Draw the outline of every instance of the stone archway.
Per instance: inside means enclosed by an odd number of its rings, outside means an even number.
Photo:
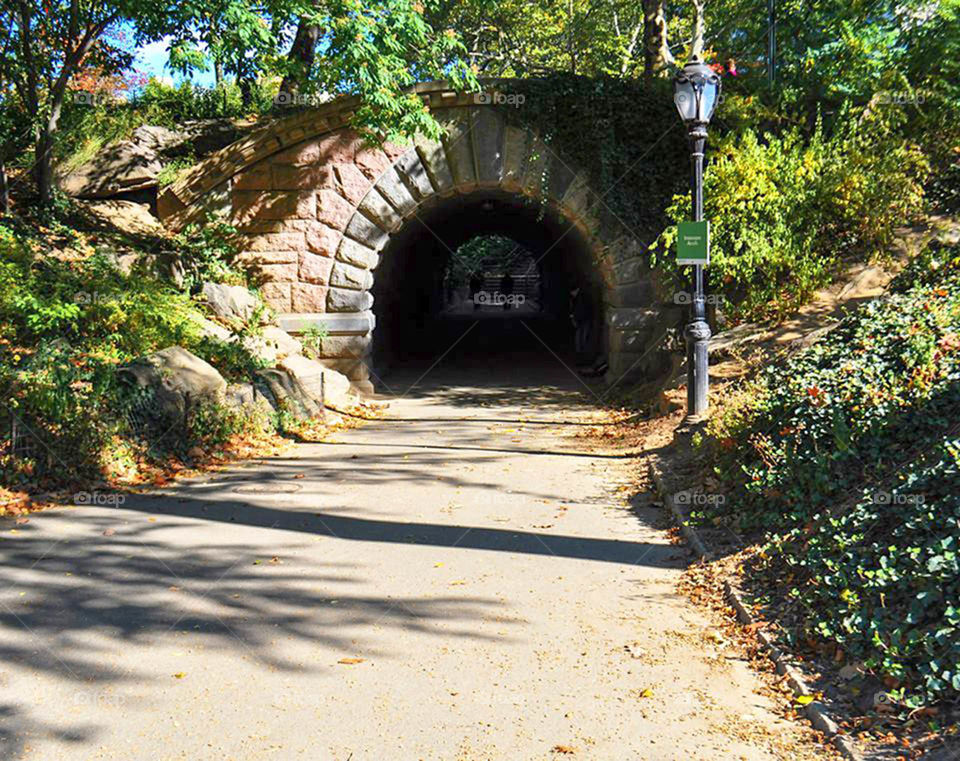
[[[328,331],[322,349],[322,360],[347,375],[359,388],[371,390],[368,356],[375,327],[372,290],[382,252],[426,208],[450,199],[493,193],[529,204],[531,200],[547,209],[583,241],[602,291],[611,378],[655,373],[660,358],[654,348],[663,334],[656,301],[656,281],[643,256],[644,244],[612,214],[582,168],[571,167],[533,132],[508,122],[490,94],[458,93],[442,82],[419,84],[415,89],[445,129],[440,142],[417,138],[412,145],[371,148],[347,125],[357,100],[347,97],[267,125],[202,162],[158,198],[158,215],[173,230],[213,215],[229,220],[243,234],[243,259],[262,271],[264,299],[281,314],[281,325],[295,333],[321,323]]]

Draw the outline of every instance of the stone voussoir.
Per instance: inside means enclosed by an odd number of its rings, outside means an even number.
[[[422,162],[416,148],[411,148],[398,159],[394,168],[416,201],[420,202],[433,195],[435,191],[428,175],[427,171]]]
[[[365,290],[371,287],[373,282],[373,278],[372,274],[369,270],[351,265],[342,261],[335,261],[330,276],[330,285],[339,288],[359,290]]]
[[[364,269],[374,269],[377,265],[379,257],[376,251],[370,248],[348,238],[344,238],[341,242],[336,258],[340,261],[348,263],[356,267]]]
[[[355,212],[347,226],[345,234],[358,243],[362,244],[376,252],[382,250],[389,241],[389,234],[372,221],[361,212]]]
[[[373,296],[369,292],[346,289],[331,286],[327,295],[326,312],[364,312],[370,310],[373,305]],[[318,310],[302,310],[306,311],[320,311]]]
[[[379,192],[376,187],[372,187],[360,204],[359,209],[384,230],[393,232],[399,229],[403,224],[403,220],[394,209]]]

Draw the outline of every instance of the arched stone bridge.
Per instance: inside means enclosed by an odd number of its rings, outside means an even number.
[[[320,323],[328,329],[321,356],[361,388],[370,389],[370,357],[375,333],[388,333],[393,315],[404,313],[423,279],[437,283],[436,255],[417,254],[431,246],[447,252],[478,233],[506,233],[540,257],[552,251],[560,269],[594,281],[602,299],[605,344],[610,360],[610,381],[628,374],[649,377],[657,372],[662,358],[654,348],[663,335],[654,279],[643,258],[645,244],[608,209],[602,189],[591,188],[585,168],[570,166],[531,130],[509,123],[490,93],[458,93],[441,81],[414,88],[446,131],[440,142],[419,138],[407,146],[368,147],[347,124],[357,100],[349,97],[270,123],[206,159],[160,195],[157,209],[165,225],[178,230],[211,214],[227,219],[244,235],[243,258],[262,270],[264,298],[281,314],[281,325],[295,332]]]

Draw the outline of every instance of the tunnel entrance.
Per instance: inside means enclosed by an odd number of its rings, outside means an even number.
[[[422,207],[390,240],[375,271],[372,291],[376,325],[370,358],[373,378],[388,378],[392,372],[430,363],[487,370],[561,362],[586,374],[601,366],[607,352],[602,283],[583,235],[566,220],[533,202],[496,191],[482,191],[438,200]],[[570,312],[575,305],[581,330],[579,338]]]

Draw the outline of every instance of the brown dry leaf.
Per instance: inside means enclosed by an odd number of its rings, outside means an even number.
[[[111,528],[109,528],[102,532],[103,537],[104,536],[108,536],[106,537],[113,536],[115,533],[115,529]]]
[[[552,748],[552,752],[557,753],[568,755],[572,755],[576,753],[576,749],[571,746],[558,744]]]
[[[362,658],[352,657],[346,657],[348,658],[343,658],[338,661],[338,664],[353,665],[365,662],[366,659]]]
[[[305,474],[301,473],[297,474],[296,474],[292,477],[295,479],[303,479],[305,476]]]

